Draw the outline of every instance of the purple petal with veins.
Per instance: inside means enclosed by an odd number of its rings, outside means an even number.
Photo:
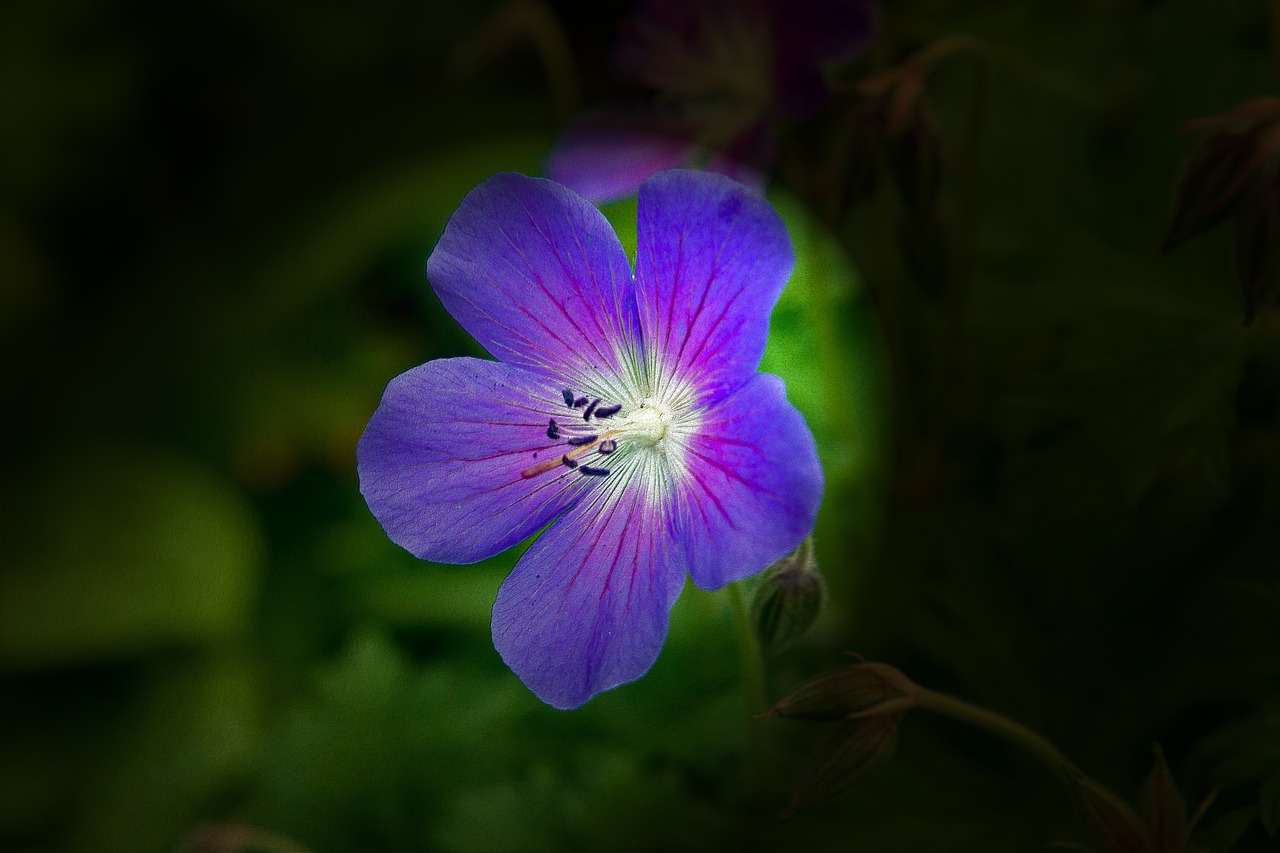
[[[505,661],[542,700],[557,708],[577,707],[594,694],[642,676],[655,660],[665,638],[669,611],[681,588],[685,574],[684,549],[670,534],[666,509],[641,483],[630,483],[612,493],[602,489],[556,520],[522,557],[499,590],[493,611],[493,643]]]
[[[638,334],[630,267],[621,245],[604,215],[577,194],[553,182],[511,173],[498,173],[468,193],[451,218],[427,263],[427,275],[446,309],[497,359],[564,381],[618,368],[617,347],[634,345]]]
[[[522,478],[520,474],[554,445],[545,432],[559,400],[559,389],[542,377],[503,363],[471,358],[434,359],[397,377],[388,386],[357,447],[357,467],[362,495],[392,540],[422,559],[465,564],[489,557],[521,541],[568,507],[585,488],[578,478],[566,472],[540,478]]]
[[[767,335],[769,313],[793,267],[794,257],[784,225],[766,201],[725,176],[674,169],[651,178],[641,190],[638,203],[637,300],[644,343],[674,376],[696,378],[700,399],[708,401],[738,388],[754,373],[762,355]]]
[[[784,384],[775,375],[757,374],[743,387],[709,407],[695,436],[689,440],[689,475],[676,483],[677,530],[689,553],[688,566],[694,583],[710,590],[749,575],[787,554],[812,529],[822,492],[822,472],[814,441],[800,413],[786,400]]]

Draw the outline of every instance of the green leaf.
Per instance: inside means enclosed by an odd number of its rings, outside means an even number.
[[[118,447],[114,450],[72,451],[48,471],[42,482],[25,487],[33,503],[33,546],[20,549],[10,568],[0,575],[0,667],[27,668],[118,659],[173,645],[208,645],[247,634],[263,554],[259,530],[241,495],[194,461],[153,450]]]
[[[317,850],[430,849],[427,838],[444,812],[452,793],[507,773],[526,755],[526,745],[513,730],[524,702],[535,703],[513,677],[496,678],[470,662],[453,657],[446,666],[416,668],[382,631],[371,628],[352,633],[340,657],[313,677],[313,699],[290,707],[267,739],[248,796],[236,814],[252,825],[270,828]]]
[[[132,699],[99,764],[90,771],[85,786],[93,792],[75,819],[73,849],[155,851],[169,850],[185,829],[206,818],[210,803],[229,785],[243,777],[256,754],[261,737],[260,678],[249,660],[227,650],[208,656],[182,656],[163,659],[147,669],[144,688]]]

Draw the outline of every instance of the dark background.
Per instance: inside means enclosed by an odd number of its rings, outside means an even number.
[[[501,663],[489,642],[488,609],[513,553],[467,568],[419,563],[386,540],[356,491],[353,446],[389,378],[429,358],[479,351],[438,305],[421,266],[460,196],[497,169],[540,173],[545,155],[579,106],[647,96],[615,73],[610,56],[627,3],[259,2],[53,2],[4,3],[0,16],[0,438],[0,850],[512,850],[803,849],[1019,851],[1088,838],[1054,777],[998,738],[916,710],[903,718],[895,760],[831,804],[777,820],[827,725],[759,722],[725,594],[685,589],[664,652],[649,675],[569,713],[544,708]],[[1162,255],[1184,160],[1197,137],[1181,125],[1277,90],[1280,48],[1262,0],[1084,0],[1068,3],[889,1],[867,53],[831,73],[844,85],[817,115],[788,121],[771,193],[794,233],[802,267],[777,313],[767,365],[783,374],[815,430],[829,482],[816,543],[830,604],[807,638],[767,662],[768,701],[855,651],[1034,727],[1100,783],[1133,801],[1158,741],[1191,809],[1215,791],[1201,828],[1244,827],[1236,850],[1269,850],[1280,790],[1280,311],[1265,300],[1248,326],[1228,222]],[[905,148],[867,116],[855,84],[959,33],[979,43],[928,75],[925,135]],[[923,216],[904,188],[934,192]],[[625,231],[626,203],[609,210]]]

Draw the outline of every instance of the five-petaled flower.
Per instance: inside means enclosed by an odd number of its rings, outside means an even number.
[[[597,693],[641,676],[656,659],[686,574],[707,590],[751,574],[792,550],[812,528],[823,486],[813,437],[776,376],[756,373],[765,343],[769,315],[795,260],[783,223],[766,202],[722,175],[674,169],[654,176],[639,190],[636,274],[605,217],[581,197],[552,181],[501,172],[465,196],[427,262],[427,275],[447,310],[499,361],[451,357],[427,362],[391,380],[358,446],[361,493],[391,539],[422,559],[472,563],[514,545],[546,525],[501,586],[492,613],[493,642],[506,663],[543,701],[560,708],[576,707]]]

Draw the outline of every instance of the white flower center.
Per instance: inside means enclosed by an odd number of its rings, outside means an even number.
[[[652,401],[646,401],[619,422],[619,431],[637,445],[646,448],[653,447],[665,437],[670,420],[667,414]]]

